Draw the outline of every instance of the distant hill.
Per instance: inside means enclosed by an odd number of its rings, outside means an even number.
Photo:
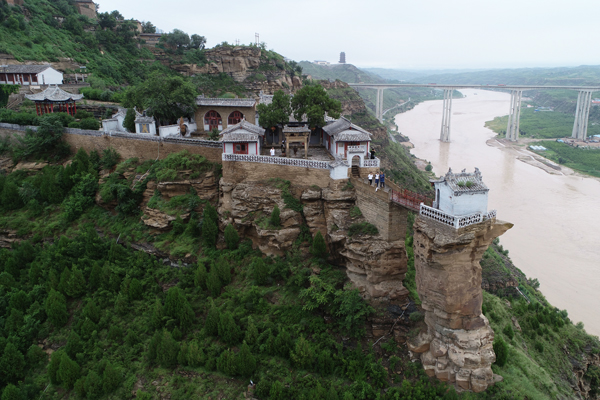
[[[405,70],[397,69],[375,68],[359,68],[362,70],[379,76],[388,80],[407,81],[411,81],[433,75],[445,74],[468,73],[481,70],[450,69],[430,70]]]
[[[306,61],[302,61],[298,63],[303,69],[303,73],[310,75],[315,79],[322,80],[334,80],[338,79],[347,83],[385,83],[387,80],[379,76],[360,69],[351,64],[334,64],[327,66],[314,64],[314,63]]]

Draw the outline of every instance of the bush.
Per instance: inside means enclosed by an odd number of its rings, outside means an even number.
[[[225,241],[228,249],[233,250],[237,249],[240,241],[239,236],[236,230],[233,226],[234,225],[229,224],[225,229],[224,234]]]
[[[414,322],[419,322],[424,320],[424,314],[418,311],[414,311],[409,315],[409,319]]]
[[[497,335],[493,343],[493,348],[496,355],[496,363],[499,367],[503,367],[506,363],[508,358],[508,346],[502,338],[501,336]]]
[[[320,231],[317,231],[313,240],[313,243],[311,247],[310,251],[313,256],[317,258],[325,258],[327,255],[327,249],[325,241]]]
[[[254,372],[256,368],[256,361],[250,350],[250,349],[246,342],[244,341],[239,353],[238,353],[236,358],[237,370],[238,374],[242,376],[247,378],[251,377]]]
[[[514,331],[511,324],[507,324],[503,330],[503,332],[509,339],[513,339],[514,335]]]
[[[280,211],[278,205],[275,205],[271,214],[270,219],[270,223],[273,227],[277,228],[281,226]]]
[[[99,121],[94,118],[86,118],[82,120],[81,119],[80,125],[81,123],[81,129],[90,130],[99,130],[100,126]]]
[[[348,231],[348,236],[352,237],[358,235],[378,235],[378,229],[373,225],[367,222],[362,222],[360,223],[355,223],[351,225]]]
[[[256,284],[260,285],[264,285],[267,281],[269,272],[268,267],[265,263],[263,259],[259,257],[255,257],[250,265],[251,270]]]
[[[103,151],[103,154],[101,162],[103,168],[106,169],[112,169],[118,162],[121,157],[119,153],[114,149],[114,148],[110,147]]]

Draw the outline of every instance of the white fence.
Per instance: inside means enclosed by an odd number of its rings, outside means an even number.
[[[367,147],[363,145],[356,145],[354,146],[349,146],[347,147],[347,151],[350,155],[350,153],[354,154],[358,153],[362,154],[366,154],[367,150]]]
[[[292,166],[319,169],[329,169],[329,162],[325,161],[320,161],[301,159],[296,159],[281,157],[276,157],[255,155],[233,154],[222,153],[222,161],[234,161],[249,162]]]
[[[374,158],[376,159],[365,159],[363,162],[363,167],[375,167],[379,168],[380,166],[380,159],[378,158]]]
[[[465,216],[454,216],[443,212],[443,211],[421,204],[420,209],[420,215],[429,218],[446,225],[454,227],[455,229],[459,229],[468,226],[482,222],[488,219],[492,219],[496,218],[496,210],[490,210],[487,214],[477,213]]]

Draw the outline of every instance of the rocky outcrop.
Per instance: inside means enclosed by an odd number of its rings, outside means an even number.
[[[286,208],[282,190],[269,183],[252,182],[236,184],[228,183],[222,179],[219,213],[224,219],[224,223],[234,223],[244,236],[250,238],[261,251],[268,255],[283,255],[291,249],[302,230],[301,226],[305,223],[313,236],[318,230],[325,236],[328,245],[330,256],[334,262],[346,266],[348,277],[367,299],[400,303],[404,303],[409,292],[401,285],[407,270],[407,258],[403,240],[387,242],[379,235],[362,235],[349,238],[348,230],[352,224],[362,219],[350,217],[350,211],[356,204],[356,192],[352,189],[343,190],[347,181],[331,181],[330,186],[323,189],[316,187],[290,188],[294,197],[299,198],[303,207],[302,213]],[[280,208],[281,228],[274,228],[269,223],[270,215],[276,204]],[[301,249],[305,252],[309,249],[305,247]]]
[[[502,378],[493,374],[491,367],[496,358],[493,349],[494,334],[487,319],[482,313],[482,279],[480,261],[483,254],[493,240],[512,227],[512,224],[493,219],[457,230],[418,215],[414,225],[414,246],[417,290],[422,301],[427,329],[409,342],[409,349],[415,358],[420,358],[426,372],[430,376],[455,384],[458,390],[471,390],[478,393]]]
[[[576,391],[580,396],[580,398],[594,400],[600,399],[600,393],[597,393],[597,387],[594,392],[592,389],[592,383],[589,376],[590,368],[600,368],[600,354],[593,354],[591,347],[586,348],[582,353],[577,356],[570,354],[566,346],[565,346],[564,350],[568,357],[572,365],[574,374],[576,380],[576,384],[572,386],[574,391]],[[595,391],[595,395],[592,395]]]

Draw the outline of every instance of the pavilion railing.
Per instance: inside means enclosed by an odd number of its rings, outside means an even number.
[[[496,210],[492,210],[487,213],[475,213],[464,216],[454,216],[437,209],[421,204],[420,207],[420,215],[434,220],[441,223],[458,229],[482,222],[485,220],[496,218]]]
[[[379,168],[380,166],[380,159],[378,158],[374,158],[376,159],[364,159],[363,163],[363,167],[375,167]]]

